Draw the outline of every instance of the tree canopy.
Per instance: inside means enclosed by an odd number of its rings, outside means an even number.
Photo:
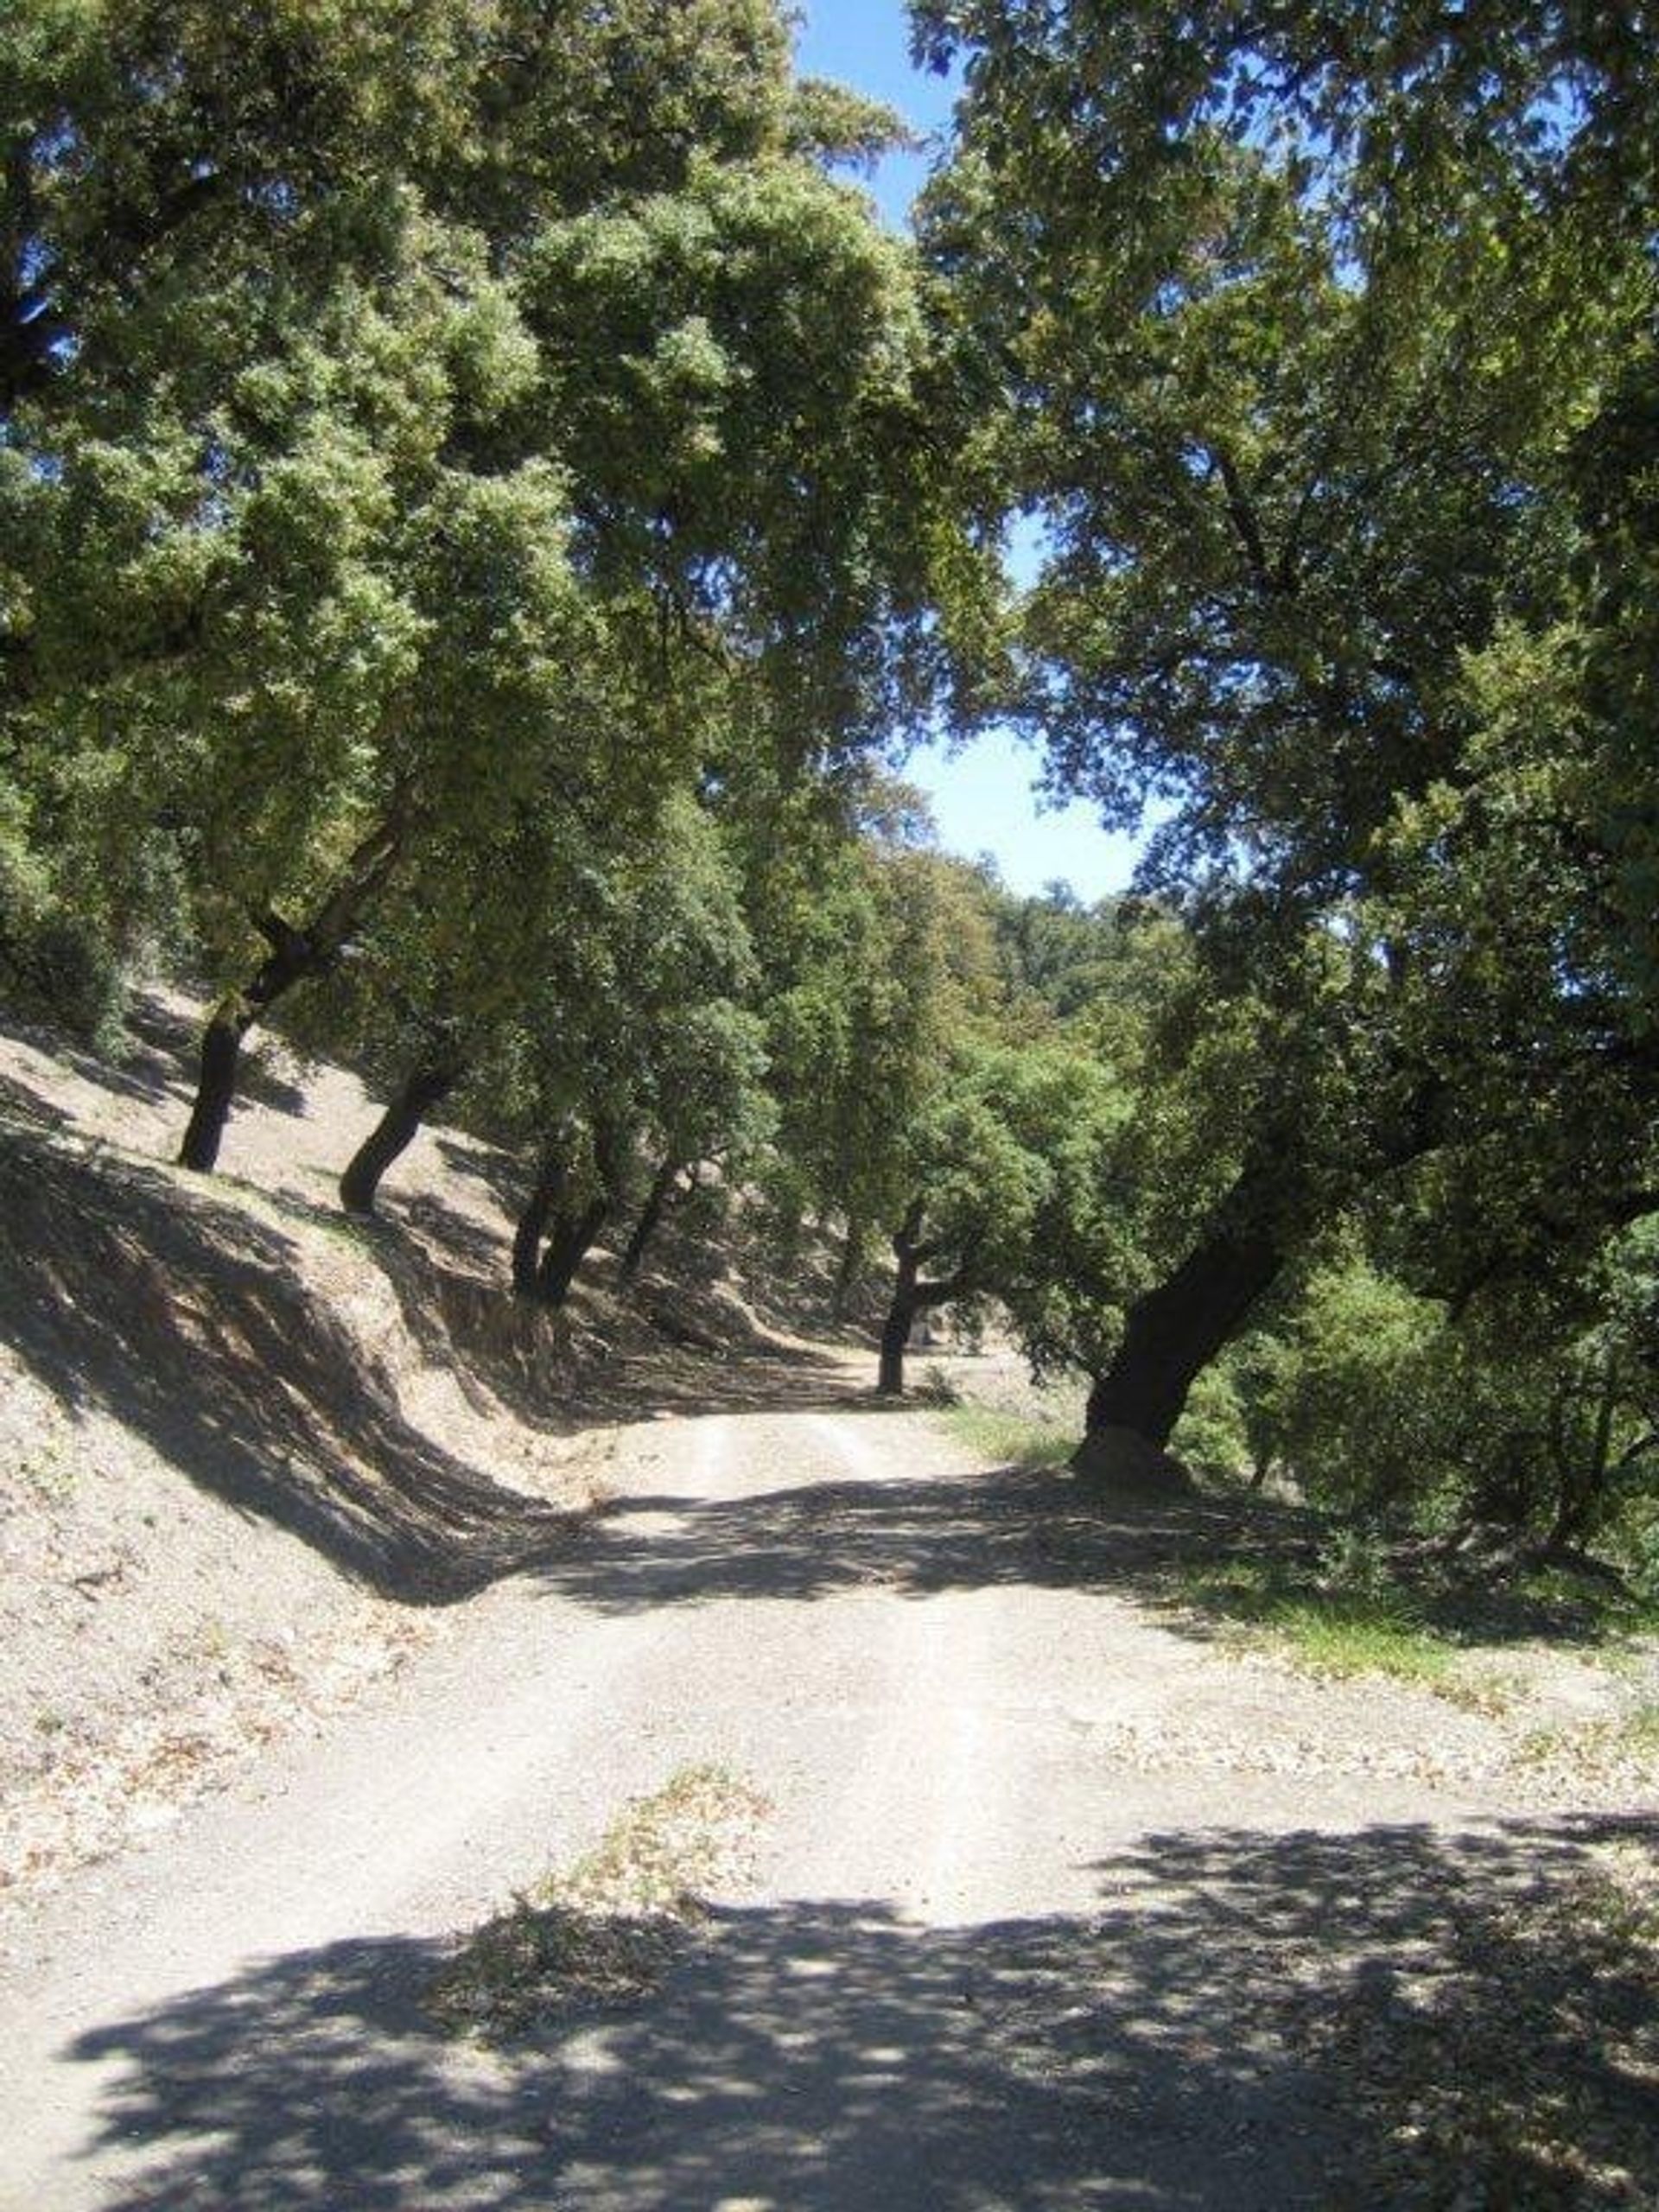
[[[991,427],[1005,514],[1037,518],[1045,554],[1020,620],[1008,705],[1046,745],[1051,781],[1125,824],[1161,804],[1143,881],[1186,920],[1204,982],[1199,1010],[1137,1126],[1173,1128],[1166,1100],[1200,1099],[1211,1173],[1190,1179],[1161,1281],[1112,1294],[1123,1326],[1095,1419],[1166,1438],[1189,1387],[1308,1239],[1353,1209],[1415,1210],[1425,1287],[1453,1297],[1499,1278],[1570,1272],[1652,1194],[1654,1070],[1632,892],[1651,855],[1650,778],[1636,791],[1623,746],[1585,713],[1586,606],[1610,591],[1608,524],[1579,487],[1653,362],[1651,214],[1628,166],[1653,110],[1648,60],[1603,21],[1517,6],[1463,29],[1408,10],[1290,10],[1265,26],[1239,10],[967,5],[918,9],[921,49],[968,65],[955,142],[924,213],[924,242],[997,362],[1006,399]]]
[[[843,1306],[893,1255],[883,1378],[894,1388],[916,1313],[994,1298],[1038,1368],[1091,1376],[1090,1433],[1169,1442],[1200,1383],[1259,1466],[1280,1458],[1351,1501],[1423,1483],[1584,1539],[1651,1458],[1650,1220],[1659,1187],[1659,801],[1652,732],[1659,594],[1659,43],[1643,9],[1211,0],[917,0],[915,51],[962,88],[912,241],[884,228],[849,171],[904,137],[899,120],[842,88],[799,79],[776,0],[283,1],[17,0],[0,63],[0,984],[19,1006],[109,1020],[124,974],[157,960],[200,983],[211,1003],[185,1162],[215,1163],[246,1034],[263,1021],[353,1058],[390,1096],[341,1189],[360,1211],[423,1117],[446,1103],[519,1157],[518,1288],[556,1304],[601,1230],[633,1215],[622,1273],[634,1275],[676,1191],[708,1174],[793,1239],[837,1239]],[[1151,832],[1134,899],[1020,898],[933,847],[920,801],[893,774],[914,738],[996,719],[1033,741],[1052,791]],[[1037,549],[1029,587],[1011,588],[1000,552],[1016,530]],[[1370,1469],[1345,1398],[1376,1411]]]

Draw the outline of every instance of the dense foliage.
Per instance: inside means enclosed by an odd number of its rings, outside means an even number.
[[[128,976],[156,962],[204,985],[211,1007],[185,1162],[213,1165],[255,1024],[353,1058],[390,1101],[341,1185],[355,1211],[441,1105],[512,1148],[523,1168],[513,1281],[555,1304],[606,1233],[631,1278],[689,1191],[738,1195],[785,1255],[833,1235],[842,1311],[882,1285],[882,1384],[899,1389],[912,1323],[935,1306],[1007,1316],[1039,1369],[1093,1377],[1089,1424],[1368,1510],[1500,1519],[1571,1548],[1639,1527],[1653,1490],[1659,1099],[1659,48],[1640,10],[1493,7],[919,0],[918,55],[964,72],[955,129],[910,243],[887,232],[846,170],[893,141],[895,119],[838,88],[798,82],[775,0],[357,0],[252,6],[18,0],[0,49],[0,990],[22,1014],[108,1027]],[[1135,899],[1090,911],[1063,890],[1027,900],[933,849],[918,802],[882,767],[918,732],[993,715],[1031,734],[1054,790],[1153,831]],[[1012,594],[997,550],[1017,528],[1040,549],[1035,582]]]
[[[1559,1364],[1600,1311],[1618,1236],[1656,1197],[1651,589],[1643,555],[1654,474],[1653,47],[1607,16],[1512,5],[1461,17],[1294,6],[1265,21],[1229,7],[974,4],[919,7],[923,50],[968,68],[955,145],[926,211],[925,243],[1001,365],[1006,397],[981,481],[1042,527],[1044,564],[1024,610],[1007,703],[1046,745],[1052,780],[1124,823],[1161,804],[1144,879],[1187,926],[1196,988],[1162,1026],[1135,1122],[1138,1263],[1078,1291],[1109,1323],[1090,1424],[1168,1437],[1197,1380],[1273,1294],[1287,1295],[1335,1236],[1357,1236],[1400,1293],[1456,1319],[1444,1366],[1520,1341]]]

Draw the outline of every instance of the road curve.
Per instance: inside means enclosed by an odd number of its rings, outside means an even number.
[[[1338,2086],[1265,2025],[1293,1910],[1317,1937],[1344,1913],[1363,1945],[1370,1891],[1464,1808],[1363,1768],[1313,1777],[1127,1759],[1122,1745],[1173,1713],[1212,1735],[1281,1729],[1297,1694],[1157,1624],[1114,1583],[1109,1561],[1058,1545],[1044,1482],[985,1472],[915,1414],[849,1409],[668,1421],[629,1432],[611,1512],[563,1561],[478,1599],[454,1631],[320,1741],[294,1749],[143,1852],[91,1871],[29,1928],[0,1985],[0,2207],[16,2212],[992,2212],[1042,2207],[1284,2208],[1318,2204],[1344,2128]],[[775,1807],[757,1886],[719,1903],[702,1942],[647,2004],[550,2028],[504,2056],[444,2041],[415,2002],[448,1936],[593,1841],[626,1801],[709,1761],[752,1780]]]

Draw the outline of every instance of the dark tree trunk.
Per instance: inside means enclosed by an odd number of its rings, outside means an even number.
[[[916,1293],[916,1268],[913,1259],[907,1268],[901,1260],[899,1277],[882,1328],[877,1391],[883,1395],[902,1395],[905,1387],[905,1359],[911,1333],[920,1304]]]
[[[413,1141],[426,1117],[451,1093],[459,1081],[462,1071],[452,1063],[434,1061],[418,1064],[388,1104],[381,1119],[352,1159],[342,1175],[339,1189],[342,1205],[350,1214],[373,1214],[378,1186],[385,1173]]]
[[[517,1294],[555,1308],[563,1304],[576,1274],[611,1214],[626,1169],[626,1145],[623,1130],[607,1117],[597,1116],[592,1128],[593,1162],[596,1188],[591,1199],[578,1209],[571,1185],[569,1130],[545,1155],[536,1185],[517,1226],[512,1256],[513,1283]]]
[[[192,1113],[178,1155],[181,1166],[207,1173],[215,1166],[236,1090],[242,1041],[257,1016],[242,997],[232,995],[219,1002],[206,1027],[200,1046],[199,1081]]]
[[[893,1297],[881,1332],[877,1389],[880,1395],[902,1395],[905,1385],[905,1357],[912,1327],[921,1302],[918,1280],[923,1255],[919,1241],[925,1216],[925,1201],[913,1199],[891,1243],[898,1268]]]
[[[530,1300],[540,1297],[538,1263],[543,1239],[568,1180],[568,1168],[563,1154],[550,1153],[544,1156],[534,1186],[516,1226],[511,1268],[515,1294]]]
[[[1088,1402],[1085,1426],[1090,1437],[1105,1429],[1128,1429],[1160,1450],[1166,1446],[1198,1376],[1239,1330],[1256,1302],[1278,1277],[1286,1256],[1276,1240],[1266,1233],[1223,1231],[1211,1233],[1169,1277],[1131,1306],[1122,1344],[1109,1370],[1096,1382]]]
[[[272,915],[262,924],[273,948],[245,991],[226,995],[215,1008],[202,1034],[197,1093],[179,1156],[181,1165],[205,1173],[214,1169],[236,1092],[243,1044],[247,1033],[286,995],[304,980],[321,971],[317,946],[307,933],[294,930]]]
[[[596,1198],[578,1214],[562,1217],[554,1226],[537,1274],[537,1294],[543,1304],[555,1308],[563,1304],[577,1272],[594,1244],[609,1216],[612,1204],[607,1195]]]
[[[620,1264],[620,1278],[626,1283],[633,1281],[667,1211],[679,1170],[679,1163],[671,1159],[662,1164],[653,1179],[643,1209],[628,1241]]]
[[[1310,1198],[1300,1130],[1282,1118],[1276,1126],[1264,1128],[1197,1247],[1179,1267],[1130,1308],[1122,1344],[1109,1370],[1096,1381],[1086,1408],[1084,1443],[1072,1465],[1082,1466],[1093,1440],[1126,1431],[1161,1455],[1183,1411],[1195,1380],[1242,1328],[1258,1301],[1274,1284],[1308,1223]],[[1376,1131],[1372,1177],[1423,1156],[1440,1143],[1447,1092],[1441,1078],[1425,1077],[1407,1095],[1389,1125]]]
[[[179,1156],[181,1165],[204,1173],[214,1168],[235,1095],[242,1047],[248,1032],[301,982],[328,972],[363,908],[384,883],[397,857],[404,831],[401,802],[396,802],[384,821],[359,843],[332,892],[303,927],[296,927],[273,912],[257,917],[257,925],[271,949],[245,991],[230,994],[218,1004],[203,1033],[197,1094]]]
[[[939,1255],[939,1244],[919,1241],[925,1217],[925,1200],[913,1200],[893,1243],[898,1272],[892,1300],[881,1333],[877,1389],[881,1395],[902,1395],[905,1386],[905,1359],[912,1330],[918,1314],[965,1296],[982,1287],[975,1273],[981,1239],[969,1240],[956,1273],[949,1278],[925,1281],[919,1272],[925,1264]]]

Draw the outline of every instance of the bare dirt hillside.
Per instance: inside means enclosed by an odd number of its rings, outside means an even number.
[[[322,1720],[443,1628],[444,1605],[565,1547],[603,1483],[610,1423],[662,1407],[772,1390],[811,1356],[757,1325],[729,1285],[706,1284],[690,1308],[660,1281],[625,1304],[600,1289],[579,1296],[568,1319],[524,1310],[503,1288],[512,1164],[451,1130],[427,1131],[394,1174],[381,1222],[353,1225],[337,1210],[333,1182],[378,1110],[353,1077],[264,1048],[211,1181],[170,1165],[187,1106],[194,1009],[160,996],[138,1007],[129,1051],[114,1065],[32,1031],[0,1031],[0,1910],[130,1836],[167,1823],[264,1744]],[[741,1389],[717,1349],[725,1341],[746,1351]]]

